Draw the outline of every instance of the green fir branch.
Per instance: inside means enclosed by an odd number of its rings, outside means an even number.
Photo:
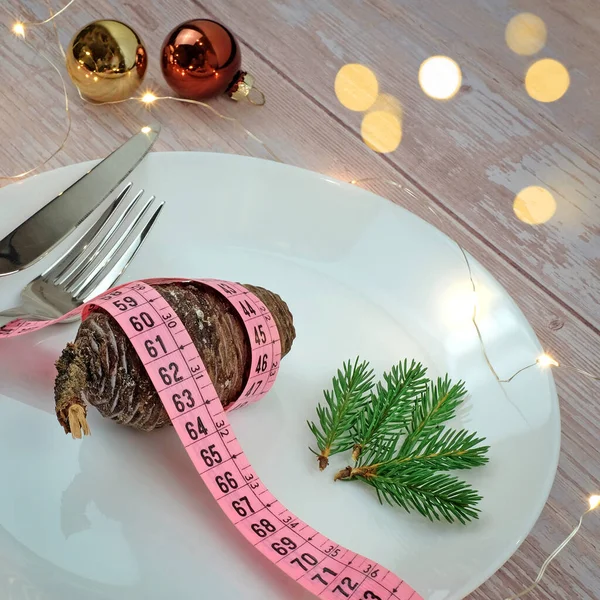
[[[307,422],[309,427],[316,439],[320,453],[310,450],[317,455],[320,469],[325,469],[329,462],[329,456],[350,449],[353,444],[352,429],[358,415],[368,400],[373,385],[374,373],[366,361],[359,363],[358,357],[353,366],[350,360],[343,365],[343,370],[339,370],[332,380],[332,390],[324,390],[325,405],[319,404],[316,410],[319,422],[319,426],[312,422]]]
[[[444,425],[456,415],[457,409],[467,396],[463,382],[452,383],[448,377],[431,382],[427,379],[425,370],[420,363],[403,361],[386,373],[366,400],[363,395],[349,412],[343,398],[353,386],[368,394],[367,387],[373,388],[372,373],[364,362],[361,366],[369,386],[361,386],[358,359],[353,368],[347,363],[344,367],[344,374],[338,372],[338,384],[334,383],[334,393],[325,394],[329,408],[319,406],[317,410],[322,429],[310,424],[320,449],[319,464],[330,455],[353,447],[354,467],[349,466],[337,473],[333,480],[359,480],[374,488],[380,501],[403,507],[407,511],[415,510],[431,520],[459,521],[463,524],[479,517],[481,496],[471,486],[447,471],[471,469],[487,464],[489,447],[484,445],[485,439],[472,432],[448,428]],[[346,382],[346,387],[339,385],[341,380]],[[341,412],[345,417],[334,419]],[[350,429],[343,428],[351,422]],[[343,412],[340,406],[346,406]]]
[[[353,435],[354,441],[352,458],[356,461],[364,449],[373,444],[380,445],[383,441],[397,438],[399,432],[405,430],[408,425],[415,399],[423,393],[427,387],[426,368],[421,364],[413,360],[409,365],[407,359],[383,374],[383,383],[379,382],[371,395],[370,402],[366,404],[355,422]]]
[[[430,383],[424,395],[414,404],[412,418],[407,430],[407,435],[402,445],[401,452],[406,455],[416,446],[425,442],[432,436],[436,435],[440,427],[455,416],[456,410],[466,397],[466,390],[462,381],[453,384],[447,376],[443,380],[438,378],[436,384]]]
[[[407,510],[414,508],[429,519],[443,518],[449,521],[457,520],[464,523],[472,518],[477,518],[479,511],[476,507],[481,498],[470,486],[454,477],[440,472],[478,467],[488,463],[487,453],[490,447],[479,445],[485,440],[465,430],[446,430],[440,429],[437,435],[430,437],[426,443],[415,449],[409,454],[403,454],[401,449],[393,455],[392,445],[389,441],[380,445],[377,449],[371,449],[371,458],[380,462],[363,464],[353,468],[348,467],[337,474],[334,479],[349,480],[358,479],[375,488],[380,500],[401,506]],[[434,480],[439,483],[438,489],[433,484]]]
[[[451,523],[457,520],[463,524],[479,517],[480,509],[476,506],[482,498],[470,485],[447,473],[442,473],[420,468],[407,468],[393,477],[388,477],[379,475],[371,476],[356,476],[360,480],[374,488],[381,503],[385,502],[391,505],[397,505],[403,508],[409,513],[412,508],[432,521],[443,519]]]
[[[486,439],[477,436],[477,434],[466,430],[441,429],[409,453],[405,454],[401,450],[395,458],[381,465],[380,473],[385,472],[391,474],[398,468],[402,469],[408,466],[423,468],[436,471],[463,470],[483,466],[489,462],[487,455],[490,447],[481,445]]]

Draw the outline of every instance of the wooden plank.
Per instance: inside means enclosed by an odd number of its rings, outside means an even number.
[[[248,129],[265,140],[282,160],[347,180],[374,175],[406,182],[399,177],[396,165],[366,151],[343,121],[333,118],[308,96],[302,93],[249,47],[244,46],[245,62],[257,76],[269,99],[269,104],[263,109],[221,101],[214,103],[218,108],[240,119]],[[563,449],[560,468],[549,503],[533,533],[511,561],[472,597],[478,599],[503,598],[527,584],[547,554],[563,539],[577,519],[588,494],[595,492],[600,473],[596,458],[596,445],[600,435],[600,407],[594,401],[598,389],[590,381],[577,378],[565,371],[557,370],[557,383],[563,411]],[[526,276],[495,252],[450,212],[442,222],[429,210],[432,206],[439,214],[449,197],[428,196],[417,190],[399,195],[394,188],[381,183],[374,190],[391,198],[441,229],[458,241],[498,278],[516,300],[536,330],[544,346],[562,361],[594,370],[594,357],[600,355],[600,336],[573,315],[569,308],[545,294],[538,281]],[[149,119],[148,115],[136,104],[107,107],[93,107],[73,99],[74,131],[65,149],[48,167],[53,167],[104,155]],[[229,152],[256,152],[257,147],[248,148],[245,136],[230,123],[215,119],[198,107],[188,107],[175,104],[160,104],[152,114],[165,127],[156,150],[212,149]],[[155,52],[170,26],[192,15],[189,4],[153,1],[142,11],[132,4],[120,5],[115,1],[78,4],[60,20],[61,35],[67,39],[76,28],[99,16],[116,16],[143,31],[147,46]],[[567,549],[547,576],[544,592],[531,598],[576,598],[591,600],[600,596],[594,553],[598,523],[591,517],[577,543]],[[18,140],[25,130],[32,137],[31,145],[20,148],[27,159],[39,151],[37,144],[46,144],[48,135],[59,135],[62,124],[59,111],[55,109],[44,120],[44,131],[38,131],[33,121],[4,119],[0,124],[4,138]],[[305,38],[300,28],[294,40],[278,41],[268,26],[270,60],[286,53]],[[30,90],[31,105],[47,106],[48,89],[41,78]],[[282,28],[284,19],[301,20],[303,5],[286,3],[276,23]],[[240,12],[229,25],[240,31],[250,17],[259,26],[257,15],[247,16]],[[0,150],[0,163],[4,166],[13,151],[4,145]],[[149,77],[160,87],[160,75],[154,60]],[[323,63],[305,54],[305,59],[318,74]],[[489,218],[482,230],[488,236],[494,235],[493,219]],[[14,15],[20,10],[18,0],[10,0],[10,8]],[[325,37],[328,45],[349,42]],[[0,58],[5,68],[6,50],[0,46]],[[423,127],[431,130],[436,133],[431,121],[423,121]],[[502,239],[500,246],[505,251],[511,244]],[[340,63],[331,63],[332,74]],[[28,6],[38,5],[32,0],[28,0]]]
[[[537,0],[498,2],[494,0],[460,0],[452,5],[453,10],[440,10],[437,2],[421,3],[415,13],[423,28],[431,31],[430,25],[435,22],[435,32],[446,32],[444,39],[450,44],[456,44],[457,51],[468,50],[465,54],[471,69],[476,70],[480,76],[487,76],[500,90],[510,86],[510,100],[516,106],[555,134],[559,134],[598,158],[598,116],[590,99],[600,91],[600,67],[595,52],[590,52],[590,42],[600,35],[600,8],[595,0],[575,0],[567,4],[555,1]],[[526,69],[536,60],[546,57],[561,61],[571,73],[571,87],[562,101],[550,103],[538,103],[530,101],[523,88],[523,76]],[[505,42],[505,26],[512,17],[521,12],[534,13],[544,20],[549,38],[545,47],[533,56],[520,56],[509,50]],[[372,5],[398,9],[398,5],[388,0],[372,0]]]
[[[309,0],[299,3],[294,0],[274,0],[249,3],[237,0],[225,3],[214,0],[193,0],[200,11],[226,23],[297,89],[295,96],[307,94],[349,130],[358,133],[362,116],[344,109],[335,98],[333,82],[338,69],[347,62],[364,62],[375,70],[383,91],[397,94],[404,107],[404,139],[397,151],[380,159],[394,165],[397,171],[433,196],[464,225],[513,264],[596,327],[600,329],[600,245],[599,241],[600,205],[594,200],[600,193],[596,156],[576,140],[560,133],[571,129],[568,115],[529,99],[523,90],[522,75],[509,72],[503,61],[515,61],[504,43],[503,27],[510,11],[507,6],[494,21],[486,4],[473,1],[416,3],[350,0]],[[456,57],[464,70],[464,90],[448,103],[427,98],[417,84],[418,65],[430,55],[441,53]],[[550,189],[558,204],[557,214],[547,225],[535,227],[521,223],[513,214],[512,205],[515,194],[527,185],[542,185]],[[566,28],[575,36],[576,22],[552,22],[555,33],[548,40],[549,53]],[[572,92],[555,106],[569,105],[570,115],[580,112],[579,93]],[[573,91],[586,86],[585,76],[573,73]],[[565,63],[575,64],[584,51],[572,48]],[[488,37],[495,40],[490,55],[478,45]],[[598,124],[598,117],[591,114],[588,128]],[[460,23],[467,22],[472,29],[460,28]],[[600,14],[597,7],[584,14]]]

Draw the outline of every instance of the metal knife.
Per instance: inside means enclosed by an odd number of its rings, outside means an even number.
[[[18,272],[36,262],[45,256],[79,225],[104,201],[144,158],[153,145],[160,132],[160,127],[157,123],[150,128],[146,127],[99,163],[78,180],[0,241],[0,277]]]

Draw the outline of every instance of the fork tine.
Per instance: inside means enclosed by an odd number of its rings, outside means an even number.
[[[113,260],[113,264],[105,272],[103,271],[82,290],[78,299],[84,302],[109,289],[126,269],[147,237],[164,206],[164,202],[161,202],[154,210],[153,214],[142,229],[127,246],[123,246],[121,251]]]
[[[107,244],[111,241],[120,225],[123,223],[133,208],[143,195],[143,190],[140,190],[129,202],[124,211],[115,217],[113,223],[107,222],[90,243],[87,249],[68,266],[54,282],[58,285],[63,285],[67,288],[73,284],[81,275],[87,266],[91,265],[99,254]]]
[[[123,200],[133,185],[129,182],[125,187],[110,204],[100,217],[67,252],[67,253],[48,269],[42,273],[41,277],[49,279],[55,279],[76,260],[94,241],[99,234],[106,223],[117,210]]]
[[[75,298],[79,297],[84,289],[100,274],[126,241],[130,233],[144,217],[154,201],[155,197],[151,196],[146,202],[139,213],[135,217],[127,226],[116,242],[104,252],[98,255],[95,259],[84,271],[67,289]]]

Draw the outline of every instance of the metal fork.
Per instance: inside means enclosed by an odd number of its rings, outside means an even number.
[[[141,246],[161,212],[165,202],[155,203],[154,195],[143,201],[144,190],[139,190],[134,197],[124,202],[133,186],[130,182],[105,211],[96,224],[62,257],[51,267],[27,285],[21,292],[21,305],[0,313],[0,326],[6,323],[6,319],[25,318],[32,320],[50,320],[63,315],[110,288],[127,267]],[[123,205],[124,210],[116,210]],[[127,222],[127,216],[133,217]]]

